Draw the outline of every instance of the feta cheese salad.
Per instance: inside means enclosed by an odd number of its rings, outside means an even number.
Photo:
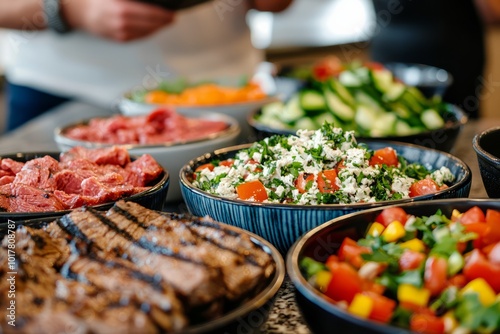
[[[238,151],[234,157],[223,161],[215,160],[197,167],[192,176],[192,182],[195,187],[221,197],[259,202],[304,205],[365,203],[408,198],[433,193],[446,188],[454,180],[454,176],[447,167],[442,167],[438,170],[430,171],[424,166],[418,163],[411,163],[390,147],[372,151],[365,144],[357,143],[353,131],[345,131],[329,123],[325,123],[319,130],[298,130],[297,135],[281,136],[276,135],[257,142],[245,149]]]

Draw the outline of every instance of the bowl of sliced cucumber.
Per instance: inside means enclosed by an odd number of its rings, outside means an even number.
[[[315,80],[299,90],[286,101],[279,101],[268,104],[249,114],[247,120],[259,139],[275,134],[287,134],[294,133],[299,129],[309,129],[314,130],[320,128],[325,121],[347,130],[354,130],[358,139],[369,139],[373,138],[410,143],[447,152],[451,151],[463,126],[467,121],[467,116],[459,107],[443,102],[439,96],[428,98],[416,87],[405,84],[388,69],[382,66],[374,67],[360,65],[345,68],[336,75],[321,81]]]

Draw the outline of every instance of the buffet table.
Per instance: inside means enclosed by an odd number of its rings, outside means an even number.
[[[18,152],[43,151],[58,151],[57,146],[53,139],[53,132],[56,127],[87,118],[110,115],[115,111],[95,107],[81,103],[72,102],[63,105],[33,120],[17,130],[0,137],[0,155]],[[301,317],[294,299],[293,286],[287,278],[284,284],[278,293],[274,307],[263,329],[264,333],[310,333]],[[478,167],[475,153],[472,147],[472,139],[476,133],[494,126],[500,126],[500,118],[496,119],[483,119],[470,121],[465,126],[457,141],[453,154],[468,164],[472,171],[472,185],[470,197],[479,198],[486,198],[487,196],[483,186]],[[172,209],[176,211],[186,211],[184,204],[176,204]],[[250,324],[242,324],[241,330],[245,333],[249,332]]]

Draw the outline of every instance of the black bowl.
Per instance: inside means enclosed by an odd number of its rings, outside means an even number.
[[[494,127],[496,128],[491,128],[476,135],[473,139],[473,147],[477,156],[479,168],[483,183],[487,193],[490,198],[500,198],[500,127]]]
[[[319,291],[309,284],[300,271],[299,262],[303,257],[308,256],[318,261],[325,262],[329,255],[336,253],[344,237],[349,237],[355,240],[364,237],[368,225],[374,221],[376,217],[384,208],[377,208],[351,214],[331,220],[307,233],[293,245],[287,255],[286,265],[288,274],[296,289],[296,300],[305,320],[314,333],[331,333],[333,327],[337,333],[361,334],[384,333],[401,333],[410,334],[410,331],[357,317],[338,307]],[[444,200],[437,200],[407,203],[400,205],[407,212],[414,215],[433,215],[439,208],[445,215],[450,216],[454,208],[462,212],[476,205],[482,209],[493,209],[500,210],[500,202],[491,200],[469,199],[446,199]]]
[[[447,71],[443,69],[423,64],[405,63],[396,63],[392,62],[383,64],[388,69],[399,79],[407,85],[417,87],[426,97],[430,98],[434,96],[443,96],[453,81],[452,75]]]
[[[163,174],[151,183],[151,187],[146,191],[132,195],[123,199],[135,202],[147,208],[155,210],[161,210],[165,202],[170,182],[170,177],[168,171],[164,168]],[[52,218],[63,216],[72,210],[62,210],[60,211],[36,212],[0,212],[0,223],[4,223],[10,220],[17,222],[34,219],[51,217]],[[25,162],[30,160],[48,155],[57,160],[59,159],[60,152],[36,152],[32,153],[21,153],[0,155],[0,159],[9,158],[16,161]],[[98,210],[105,210],[110,209],[114,202],[110,202],[93,206],[91,207]],[[131,157],[132,161],[137,158]]]
[[[458,106],[449,105],[448,112],[443,115],[445,122],[445,127],[438,129],[405,136],[391,136],[375,138],[369,137],[355,136],[359,140],[385,140],[409,143],[446,152],[451,152],[463,126],[467,123],[468,118],[464,112]],[[263,124],[256,119],[261,113],[261,108],[250,113],[247,118],[247,121],[254,132],[257,140],[277,134],[284,135],[295,134],[296,130],[277,128]]]

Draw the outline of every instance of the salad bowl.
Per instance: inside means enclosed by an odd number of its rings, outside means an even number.
[[[410,334],[415,332],[407,328],[399,327],[357,316],[349,312],[317,289],[308,280],[303,261],[306,257],[315,261],[324,263],[332,255],[337,253],[346,237],[356,240],[364,238],[370,226],[378,217],[384,208],[372,208],[366,211],[354,213],[331,220],[313,229],[300,238],[290,249],[286,258],[287,272],[295,288],[296,299],[305,321],[314,333],[330,333],[329,329],[334,328],[340,332],[365,334],[384,333]],[[397,207],[403,209],[407,214],[419,217],[425,216],[429,217],[439,212],[447,217],[452,217],[454,209],[462,213],[476,206],[484,212],[488,209],[500,210],[500,202],[486,199],[440,199],[442,200],[424,201],[394,205],[385,208],[393,208]],[[426,333],[426,328],[422,327],[418,332]],[[468,334],[474,332],[469,330]]]
[[[290,204],[248,201],[223,197],[200,189],[193,185],[193,174],[198,167],[205,165],[213,160],[222,161],[234,157],[238,151],[249,148],[251,144],[243,145],[221,149],[203,155],[192,160],[181,169],[179,177],[182,194],[190,213],[200,216],[209,215],[222,222],[240,227],[262,236],[274,245],[284,254],[295,241],[303,234],[317,226],[329,220],[349,213],[392,204],[443,198],[468,197],[471,184],[471,173],[469,167],[459,159],[447,153],[414,145],[393,142],[375,141],[365,142],[369,149],[376,150],[390,146],[401,156],[411,162],[418,162],[430,170],[435,170],[447,166],[455,178],[451,185],[434,193],[415,197],[372,202],[345,204],[318,204],[312,205]]]

